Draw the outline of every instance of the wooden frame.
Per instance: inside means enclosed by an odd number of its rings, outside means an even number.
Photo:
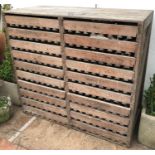
[[[19,9],[10,11],[5,13],[5,18],[10,39],[10,44],[12,48],[12,53],[21,99],[25,111],[50,119],[54,120],[75,129],[80,130],[98,137],[106,139],[122,145],[130,146],[132,139],[135,124],[138,118],[141,107],[141,101],[143,90],[149,43],[153,15],[153,11],[143,10],[100,9],[80,8],[51,7],[45,9],[39,7],[34,9]]]

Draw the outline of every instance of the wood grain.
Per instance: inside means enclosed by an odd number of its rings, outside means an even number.
[[[48,112],[44,110],[40,109],[25,105],[23,105],[24,112],[25,110],[26,112],[40,116],[49,120],[50,118],[50,120],[54,120],[61,123],[66,124],[67,124],[67,118],[53,113],[52,112]]]
[[[14,58],[28,61],[35,63],[43,64],[48,65],[48,64],[53,65],[58,67],[62,67],[62,60],[61,58],[48,56],[34,53],[30,53],[22,51],[12,50],[12,54]]]
[[[97,52],[93,51],[85,50],[70,48],[65,48],[65,50],[66,56],[67,56],[79,59],[89,60],[94,62],[95,61],[103,63],[112,64],[116,64],[114,65],[119,66],[132,67],[135,65],[135,58],[133,57],[124,56],[120,55],[110,54],[101,52]]]
[[[122,134],[127,134],[128,130],[128,128],[123,126],[118,125],[104,120],[102,120],[98,118],[93,117],[88,115],[73,111],[71,111],[70,114],[72,118],[73,119],[80,120],[82,122],[88,122],[86,123],[91,124],[93,125],[101,128],[110,129],[115,132],[118,132]]]
[[[54,96],[60,98],[62,98],[62,100],[65,96],[65,92],[62,90],[57,89],[41,85],[30,82],[25,81],[21,80],[18,79],[18,84],[20,87],[21,88],[33,91],[40,93],[49,95],[50,96]]]
[[[63,78],[63,71],[60,69],[58,69],[54,68],[41,65],[30,63],[16,60],[13,62],[15,63],[15,67],[21,70],[30,71],[28,72],[33,72],[41,74],[44,74],[48,76]]]
[[[59,28],[59,24],[57,19],[52,19],[38,18],[34,17],[18,16],[12,16],[6,15],[5,17],[7,24],[15,25],[19,26],[17,25],[27,26],[31,26],[35,28],[36,27],[40,27],[53,28],[57,28],[57,29]]]
[[[60,99],[56,98],[46,95],[41,94],[27,90],[21,89],[20,90],[21,97],[22,96],[26,98],[37,100],[47,103],[52,105],[59,106],[65,108],[66,106],[65,101]]]
[[[82,129],[95,134],[102,136],[109,139],[109,140],[122,142],[127,143],[127,137],[125,136],[120,135],[115,133],[113,133],[109,131],[95,127],[85,123],[79,122],[81,121],[72,120],[74,126],[78,128]]]
[[[70,79],[74,81],[84,82],[85,83],[93,86],[104,87],[118,91],[121,90],[119,91],[128,92],[132,92],[132,89],[133,85],[129,83],[118,81],[106,78],[96,76],[85,74],[79,73],[77,72],[67,71],[67,73],[66,73],[68,77],[68,79]]]
[[[95,99],[84,96],[78,95],[79,94],[68,93],[68,97],[70,101],[76,103],[81,104],[86,106],[91,107],[95,109],[98,109],[104,111],[110,112],[116,114],[118,114],[122,116],[129,116],[130,114],[130,108],[125,107],[114,104],[108,102],[102,101]]]
[[[61,56],[61,49],[60,49],[61,47],[56,45],[52,45],[40,43],[32,42],[28,41],[16,40],[10,39],[10,43],[11,47],[23,49],[28,50],[34,51],[35,53],[35,51],[38,52],[42,52],[44,54],[54,54],[59,56],[60,54]]]
[[[108,49],[121,51],[132,52],[132,53],[135,52],[137,45],[137,43],[135,42],[126,41],[122,41],[110,39],[101,39],[91,38],[86,36],[74,35],[66,34],[64,35],[65,43],[67,43],[71,45],[77,45],[87,47],[92,47],[104,49]]]
[[[116,123],[120,123],[122,125],[128,125],[129,123],[129,118],[121,117],[117,115],[112,114],[104,112],[104,111],[97,110],[87,107],[77,104],[71,102],[70,105],[72,110],[73,109],[74,111],[78,111],[82,113],[82,112],[88,115],[92,115],[92,116],[96,117],[96,116],[102,119],[109,120],[107,121],[112,121]]]
[[[36,101],[32,99],[28,99],[28,98],[23,97],[21,98],[23,103],[27,105],[41,109],[48,111],[50,111],[57,114],[62,114],[60,115],[66,116],[66,112],[65,109],[58,107],[48,104],[42,102]]]
[[[54,78],[51,78],[44,76],[28,72],[17,70],[16,73],[18,78],[24,79],[30,81],[28,80],[32,81],[36,81],[35,82],[43,84],[61,88],[65,87],[64,86],[64,82],[65,81]]]
[[[60,42],[60,34],[58,33],[50,32],[35,30],[20,29],[16,28],[8,28],[8,32],[10,36],[21,38],[26,39],[32,39],[36,40],[47,41],[52,42],[50,41]]]
[[[36,6],[34,7],[13,9],[8,12],[8,11],[4,14],[11,14],[18,15],[20,14],[25,15],[48,17],[58,17],[58,16],[74,19],[83,19],[107,21],[117,22],[123,22],[127,24],[125,25],[132,23],[136,24],[137,23],[144,22],[144,20],[148,18],[151,13],[152,15],[153,10],[146,10],[126,9],[117,9],[111,8],[113,9],[105,8],[98,8],[82,7],[75,7],[57,6]]]
[[[108,24],[102,23],[88,22],[80,21],[64,20],[64,28],[67,30],[73,30],[77,31],[90,32],[103,34],[118,35],[129,36],[136,37],[138,30],[137,26],[120,25]]]
[[[125,105],[128,104],[130,104],[131,98],[131,96],[120,93],[115,92],[103,89],[101,89],[89,86],[79,84],[70,82],[68,84],[69,90],[75,91],[89,95],[95,96],[103,98],[106,98],[107,100],[111,100],[120,102]]]
[[[85,73],[89,72],[90,73],[96,73],[102,76],[105,75],[114,77],[119,78],[126,80],[133,80],[134,74],[134,72],[132,71],[121,69],[116,68],[112,67],[105,66],[99,65],[88,63],[81,62],[72,60],[66,60],[67,67],[73,69],[75,69],[79,71],[84,71]]]

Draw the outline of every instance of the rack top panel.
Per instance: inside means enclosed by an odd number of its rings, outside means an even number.
[[[137,10],[119,9],[95,8],[69,7],[51,6],[36,6],[38,7],[34,7],[24,8],[14,9],[10,11],[4,12],[7,14],[27,15],[32,16],[38,16],[57,17],[78,18],[83,19],[97,19],[106,20],[128,22],[143,22],[154,14],[152,10]]]

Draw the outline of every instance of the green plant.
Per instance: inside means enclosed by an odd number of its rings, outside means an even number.
[[[0,66],[0,79],[2,79],[6,81],[13,82],[13,74],[12,63],[11,54],[9,49],[7,49],[4,54],[5,54],[5,58],[1,65]]]
[[[2,6],[2,10],[7,11],[13,8],[11,4],[5,4]]]
[[[13,69],[12,65],[11,52],[10,52],[8,43],[7,41],[6,49],[4,53],[4,59],[2,63],[0,65],[0,79],[11,82],[13,82]],[[11,4],[5,4],[2,6],[2,10],[5,11],[7,11],[11,9],[12,9],[12,8]],[[3,32],[5,33],[5,28],[4,26]]]
[[[5,107],[7,105],[8,101],[7,97],[3,96],[5,97],[1,96],[3,97],[0,97],[0,108],[3,107]]]
[[[1,98],[0,96],[0,123],[4,123],[6,121],[10,119],[8,118],[10,118],[12,114],[11,107],[11,102],[9,97],[2,96]]]
[[[150,85],[148,89],[144,91],[146,92],[144,94],[146,105],[146,114],[148,114],[154,116],[155,116],[155,73],[151,79],[150,77]]]

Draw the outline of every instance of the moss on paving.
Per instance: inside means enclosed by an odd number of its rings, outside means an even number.
[[[10,118],[10,108],[8,104],[8,100],[7,97],[0,97],[0,123],[2,123],[6,121]]]

